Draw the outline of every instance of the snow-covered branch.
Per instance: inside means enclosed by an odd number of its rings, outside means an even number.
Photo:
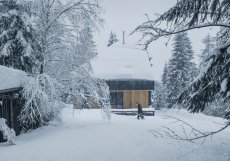
[[[184,32],[191,30],[204,28],[211,27],[223,27],[230,28],[230,24],[228,23],[207,23],[195,25],[193,26],[185,27],[182,29],[175,28],[171,29],[163,29],[158,27],[154,27],[156,26],[152,24],[154,22],[150,21],[148,21],[143,24],[137,27],[131,34],[133,34],[137,32],[143,33],[141,41],[144,41],[144,44],[142,45],[146,46],[144,48],[146,51],[148,47],[153,41],[157,40],[162,37],[166,37]]]
[[[60,108],[57,104],[57,94],[55,86],[55,80],[51,79],[48,75],[44,74],[42,74],[34,77],[29,80],[27,84],[24,88],[22,93],[25,100],[25,104],[19,116],[19,119],[22,126],[26,129],[42,125],[48,121],[51,120],[59,114]]]

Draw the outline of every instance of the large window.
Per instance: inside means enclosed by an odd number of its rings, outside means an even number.
[[[110,102],[113,107],[116,108],[120,109],[123,108],[123,92],[111,92],[110,94],[111,98]]]

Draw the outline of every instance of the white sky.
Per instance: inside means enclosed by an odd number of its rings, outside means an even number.
[[[144,14],[148,13],[149,17],[154,17],[154,13],[162,13],[171,7],[175,4],[176,0],[100,0],[101,4],[105,11],[103,16],[105,20],[104,28],[100,32],[95,34],[95,39],[97,47],[98,55],[97,59],[93,63],[94,70],[95,76],[101,78],[105,79],[118,78],[138,78],[147,79],[160,80],[164,64],[170,57],[170,51],[173,49],[170,43],[166,48],[165,44],[167,41],[167,39],[161,39],[155,42],[150,46],[149,50],[149,54],[153,57],[152,62],[154,66],[150,67],[148,59],[146,52],[134,49],[139,37],[138,35],[130,36],[129,37],[129,33],[137,26],[146,20]],[[189,32],[189,35],[192,41],[192,46],[195,52],[196,62],[198,62],[198,58],[197,55],[200,54],[201,49],[204,47],[201,41],[206,36],[208,32],[214,35],[215,31],[213,30],[207,30],[202,29]],[[126,31],[126,46],[122,46],[120,42],[108,48],[107,45],[109,37],[111,31],[117,34],[118,38],[122,41],[122,31]]]

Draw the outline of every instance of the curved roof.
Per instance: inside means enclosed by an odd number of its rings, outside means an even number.
[[[131,46],[127,45],[123,45],[119,42],[118,42],[108,47],[107,48],[106,44],[103,46],[99,46],[98,51],[98,56],[97,60],[93,62],[94,72],[96,77],[103,79],[146,79],[153,80],[153,70],[148,59],[148,57],[147,52],[133,47],[136,45]]]

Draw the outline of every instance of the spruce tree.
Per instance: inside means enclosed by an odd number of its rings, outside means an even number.
[[[195,63],[193,63],[193,51],[191,45],[191,43],[186,32],[182,33],[180,33],[175,36],[173,40],[173,45],[172,56],[170,60],[169,61],[167,69],[167,73],[166,77],[164,81],[167,92],[167,100],[169,104],[172,104],[174,101],[181,93],[193,80],[195,76],[195,69],[196,71]]]
[[[194,52],[192,48],[191,42],[186,31],[185,33],[184,31],[183,36],[184,52],[187,58],[187,65],[186,63],[188,70],[188,75],[187,73],[188,79],[187,86],[191,84],[197,75],[198,71],[198,70],[195,63],[194,62]]]
[[[23,5],[19,4],[16,0],[4,0],[0,2],[0,64],[8,67],[12,67],[18,69],[31,73],[33,72],[33,68],[38,62],[39,47],[34,37],[34,31],[32,25],[31,19],[28,13],[28,9]]]
[[[168,67],[166,62],[165,64],[162,75],[161,80],[161,81],[164,87],[166,84],[167,80],[168,68],[167,70]]]
[[[205,46],[205,47],[202,51],[201,55],[200,56],[200,62],[199,66],[200,72],[201,74],[204,69],[205,68],[206,68],[208,62],[207,62],[209,57],[213,51],[216,46],[216,45],[213,38],[208,34],[202,41]]]
[[[181,104],[189,110],[195,112],[203,111],[205,107],[208,103],[220,98],[229,103],[230,99],[230,78],[229,74],[230,70],[230,53],[229,49],[230,45],[230,18],[229,20],[230,0],[178,0],[173,7],[166,11],[162,14],[160,14],[155,18],[147,21],[136,27],[135,31],[133,33],[142,33],[141,41],[146,50],[150,44],[155,41],[162,37],[166,37],[186,31],[193,30],[200,28],[221,27],[220,32],[218,32],[216,41],[218,45],[208,59],[208,64],[205,71],[196,79],[192,82],[191,86],[184,91],[180,96],[177,101],[177,103]],[[184,27],[178,31],[178,28],[182,23]],[[230,114],[226,111],[226,115],[230,116]],[[168,24],[166,25],[159,25],[161,24]]]
[[[160,91],[161,95],[161,96],[164,100],[164,104],[161,104],[165,107],[166,107],[168,106],[170,101],[169,101],[167,96],[168,92],[167,84],[168,80],[168,65],[166,62],[165,64],[161,78],[161,83],[158,84],[159,85],[161,86],[157,88],[161,88],[162,89],[157,91],[156,89],[156,92]],[[157,83],[156,85],[157,86]]]

